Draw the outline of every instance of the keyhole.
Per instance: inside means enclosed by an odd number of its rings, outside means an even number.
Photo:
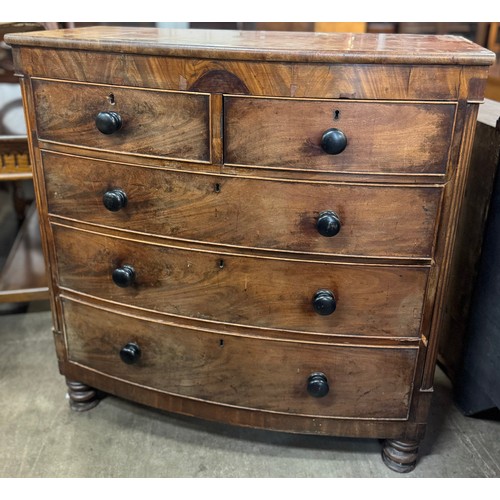
[[[218,183],[216,183],[214,187],[214,191],[217,193],[219,193],[221,190],[221,185]]]
[[[222,339],[219,340],[219,345],[221,348],[224,347],[224,340]]]
[[[335,110],[334,113],[334,120],[338,120],[340,117],[340,110]]]
[[[110,93],[107,98],[108,102],[112,105],[115,105],[115,98],[113,93]]]
[[[225,265],[225,263],[223,259],[220,259],[218,263],[220,269],[223,269]]]

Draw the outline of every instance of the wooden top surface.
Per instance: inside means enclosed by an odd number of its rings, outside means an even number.
[[[113,52],[118,53],[135,53],[185,57],[302,62],[417,64],[444,64],[489,65],[494,62],[495,54],[462,37],[449,35],[366,34],[300,32],[281,32],[143,28],[95,26],[86,28],[7,34],[4,41],[14,46],[39,46],[55,48]]]

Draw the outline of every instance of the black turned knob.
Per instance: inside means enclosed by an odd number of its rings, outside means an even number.
[[[340,130],[335,128],[331,128],[324,132],[322,136],[321,142],[321,146],[324,151],[329,154],[335,155],[341,153],[346,148],[347,144],[347,139],[344,133]]]
[[[106,209],[110,211],[116,212],[123,208],[127,205],[127,197],[125,192],[120,189],[114,189],[106,192],[103,196],[103,203]]]
[[[330,315],[335,311],[336,307],[336,302],[335,298],[333,294],[330,290],[321,289],[316,292],[313,298],[313,306],[316,312],[321,315]]]
[[[319,214],[316,226],[319,233],[323,236],[328,237],[332,237],[339,233],[341,227],[340,218],[335,212],[331,211],[324,211]]]
[[[130,286],[134,283],[135,277],[135,271],[133,267],[128,265],[123,265],[113,271],[112,276],[113,281],[117,286],[125,288]]]
[[[307,390],[310,395],[318,398],[326,396],[329,392],[329,388],[328,381],[324,373],[319,372],[315,372],[310,375],[307,382]]]
[[[141,350],[137,344],[133,343],[127,343],[120,351],[120,357],[123,362],[127,364],[133,364],[138,362],[140,358],[141,354]]]
[[[118,113],[109,111],[110,112],[101,112],[96,116],[95,123],[97,128],[101,133],[109,135],[114,133],[120,129],[122,125],[122,118]]]

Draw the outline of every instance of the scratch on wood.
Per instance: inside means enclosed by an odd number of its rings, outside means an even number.
[[[410,67],[409,70],[408,78],[407,83],[407,87],[406,92],[407,90],[407,95],[411,94],[410,93],[411,83],[412,77],[413,67]]]

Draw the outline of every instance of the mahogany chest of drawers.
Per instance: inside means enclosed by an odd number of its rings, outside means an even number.
[[[6,38],[13,47],[26,109],[45,256],[50,273],[55,344],[61,373],[67,377],[72,408],[79,411],[95,406],[102,391],[165,410],[245,426],[293,432],[386,439],[382,454],[387,466],[403,472],[414,468],[429,408],[442,310],[446,295],[461,203],[467,184],[468,163],[477,112],[493,54],[459,37],[167,30],[99,27],[12,35]]]

